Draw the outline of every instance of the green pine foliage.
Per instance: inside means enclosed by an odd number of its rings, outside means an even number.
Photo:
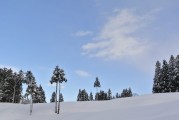
[[[107,99],[110,100],[112,99],[112,93],[110,89],[109,88],[107,95]]]
[[[77,97],[77,101],[89,101],[89,97],[88,94],[85,89],[83,90],[79,89],[79,92]]]
[[[99,92],[98,94],[98,88],[101,87],[100,82],[97,76],[96,79],[94,83],[94,88],[95,86],[96,90],[95,100],[99,100],[98,99]]]
[[[55,100],[55,113],[59,114],[60,108],[60,97],[58,97],[59,101],[58,99],[58,106],[57,103],[57,97],[58,91],[60,96],[60,84],[64,82],[67,82],[67,79],[65,78],[65,74],[63,69],[59,68],[59,66],[56,66],[53,72],[53,74],[50,81],[51,84],[55,83],[56,84],[56,88],[55,95],[56,93]]]
[[[124,89],[123,90],[120,97],[122,98],[125,97],[132,97],[133,96],[131,88],[127,89],[128,88]]]
[[[27,94],[32,96],[32,100],[33,98],[35,101],[36,97],[36,94],[38,94],[38,89],[35,78],[32,73],[31,71],[27,71],[25,78],[25,82],[27,85],[26,94],[27,92]]]
[[[160,80],[161,68],[161,64],[158,60],[156,63],[155,73],[154,80],[153,89],[153,93],[159,93],[160,91],[160,82],[161,78]]]
[[[61,92],[59,96],[59,101],[62,102],[64,102],[63,94]]]
[[[107,93],[101,90],[100,91],[99,93],[96,93],[95,100],[108,100],[108,96]]]
[[[175,58],[172,54],[168,63],[167,62],[166,60],[163,60],[163,64],[161,68],[161,65],[159,61],[157,61],[156,65],[154,78],[153,85],[153,93],[161,93],[174,92],[178,92],[179,90],[179,55]]]
[[[134,95],[132,91],[131,88],[126,89],[128,88],[124,89],[123,89],[121,93],[120,95],[120,93],[116,93],[116,98],[122,98],[135,96]]]
[[[55,102],[55,98],[56,94],[57,93],[53,92],[50,100],[51,103]]]
[[[94,83],[94,87],[99,88],[97,87],[101,87],[98,77],[96,77],[96,79]]]
[[[8,102],[19,103],[21,98],[22,87],[22,83],[23,79],[22,71],[19,71],[19,73],[13,72],[13,70],[5,68],[0,68],[0,102]]]
[[[93,95],[91,91],[90,93],[89,100],[91,101],[95,100],[93,98]]]
[[[119,98],[119,93],[116,93],[116,98]]]
[[[46,103],[46,100],[45,93],[41,85],[38,87],[37,85],[35,92],[33,94],[33,103]]]

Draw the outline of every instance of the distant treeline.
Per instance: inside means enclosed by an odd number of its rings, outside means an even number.
[[[123,89],[122,93],[120,94],[121,93],[116,93],[115,97],[114,95],[113,97],[112,92],[109,88],[108,92],[103,92],[105,91],[99,90],[101,91],[95,94],[95,96],[94,98],[92,92],[90,92],[89,96],[85,89],[83,90],[79,89],[79,92],[77,96],[77,101],[86,101],[101,100],[109,100],[118,98],[131,97],[133,96],[131,89],[130,88],[128,89]]]

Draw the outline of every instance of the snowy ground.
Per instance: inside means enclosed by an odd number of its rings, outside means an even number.
[[[125,98],[117,99],[109,101],[103,101],[81,102],[66,102],[61,104],[61,110],[59,115],[55,114],[54,113],[54,104],[34,104],[33,114],[30,117],[29,112],[29,105],[16,104],[6,103],[0,103],[0,120],[61,120],[115,120],[179,120],[179,109],[178,111],[179,103],[179,93],[169,93],[165,94],[161,94],[147,95],[129,98]]]

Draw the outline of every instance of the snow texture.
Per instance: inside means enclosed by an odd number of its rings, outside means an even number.
[[[63,102],[61,105],[61,110],[59,115],[54,113],[54,103],[42,103],[34,104],[33,107],[33,111],[32,115],[29,115],[29,104],[20,104],[4,103],[0,103],[0,119],[3,120],[58,120],[98,120],[137,120],[178,120],[179,116],[178,112],[179,100],[179,93],[164,93],[162,94],[158,94],[138,96],[137,97],[125,98],[116,99],[108,101],[97,101],[75,102]]]

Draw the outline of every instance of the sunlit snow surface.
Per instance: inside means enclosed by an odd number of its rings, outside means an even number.
[[[162,94],[146,95],[129,98],[124,98],[116,99],[109,101],[75,102],[67,102],[61,103],[61,110],[59,115],[55,114],[54,111],[54,104],[49,103],[47,104],[34,104],[33,109],[33,114],[29,116],[29,105],[18,104],[4,103],[0,103],[0,120],[179,120],[179,93],[169,93],[165,94]]]

